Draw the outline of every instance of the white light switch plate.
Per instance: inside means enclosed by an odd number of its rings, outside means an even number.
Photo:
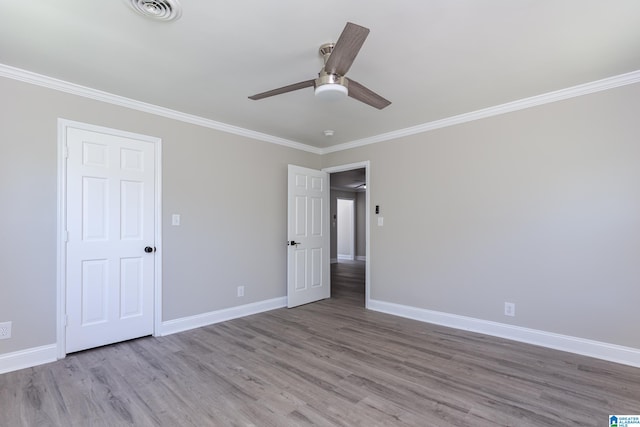
[[[180,219],[180,214],[173,214],[172,217],[172,225],[175,226],[179,226],[181,218]]]
[[[384,218],[382,217],[378,217],[378,226],[383,226],[384,224]]]

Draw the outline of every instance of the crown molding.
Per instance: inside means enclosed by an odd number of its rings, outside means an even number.
[[[400,138],[443,128],[529,108],[607,90],[640,82],[640,70],[632,72],[543,94],[482,109],[418,125],[411,127],[337,145],[322,149],[320,154],[326,154]]]
[[[350,149],[409,136],[490,117],[603,91],[640,82],[640,70],[587,83],[490,107],[374,136],[324,148],[319,148],[306,144],[235,126],[120,96],[57,79],[6,65],[0,63],[0,76],[116,105],[228,133],[321,155]]]
[[[6,65],[0,63],[0,76],[51,89],[91,99],[140,111],[224,132],[292,148],[317,154],[321,154],[321,149],[302,143],[285,139],[212,120],[128,98],[50,77]]]

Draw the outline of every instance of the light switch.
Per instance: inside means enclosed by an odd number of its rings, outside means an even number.
[[[180,224],[180,214],[173,214],[172,217],[172,225],[175,226],[179,226]]]
[[[384,218],[382,217],[378,217],[378,226],[383,226],[384,222]]]

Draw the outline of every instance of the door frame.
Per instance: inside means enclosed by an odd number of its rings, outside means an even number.
[[[161,336],[162,312],[162,187],[162,142],[160,138],[69,120],[58,117],[58,137],[57,148],[58,152],[57,203],[57,298],[56,347],[57,360],[66,357],[66,243],[67,239],[66,232],[67,184],[66,180],[67,172],[67,156],[66,141],[67,129],[72,128],[145,141],[153,143],[155,152],[155,175],[154,238],[156,249],[154,267],[154,278],[153,331],[153,336]]]
[[[371,191],[370,180],[371,170],[370,161],[365,161],[330,167],[324,168],[321,170],[330,174],[351,170],[365,168],[365,182],[366,186],[365,197],[365,240],[365,259],[365,308],[369,310],[370,300],[371,278],[371,266],[373,261],[371,256],[370,221],[370,189]]]

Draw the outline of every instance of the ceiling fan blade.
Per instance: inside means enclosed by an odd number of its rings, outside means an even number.
[[[370,30],[364,27],[348,22],[336,43],[325,65],[325,71],[330,74],[336,74],[343,76],[347,73],[368,35]]]
[[[315,78],[310,80],[301,82],[275,89],[265,92],[250,96],[247,98],[254,100],[258,100],[269,97],[285,93],[294,91],[308,87],[314,86]]]
[[[357,82],[351,79],[348,79],[348,96],[353,98],[366,104],[378,109],[382,109],[386,107],[391,104],[391,102],[379,95]]]

